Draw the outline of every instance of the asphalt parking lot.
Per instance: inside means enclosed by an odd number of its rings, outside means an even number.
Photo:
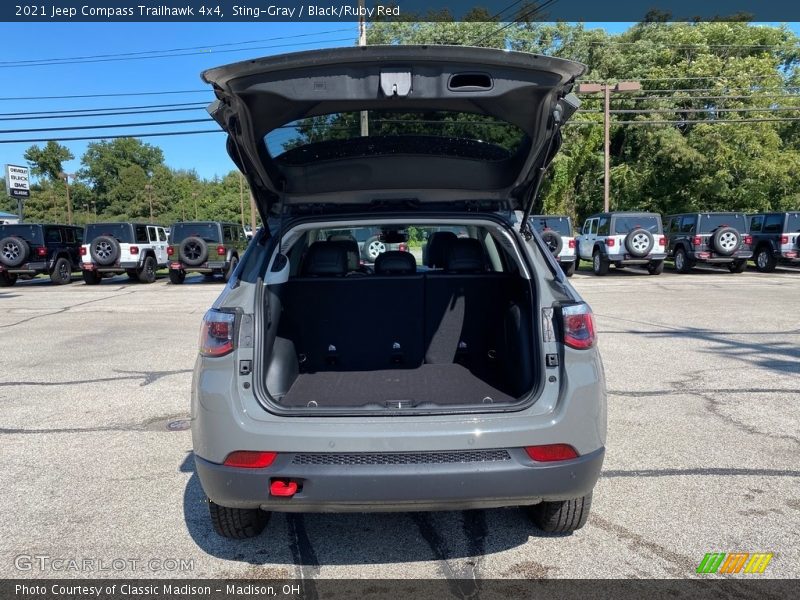
[[[193,472],[190,433],[185,429],[199,321],[223,286],[190,276],[184,286],[135,284],[120,276],[92,288],[78,281],[61,288],[39,279],[0,290],[0,577],[56,576],[201,577],[390,577],[394,578],[689,577],[707,552],[774,552],[765,576],[800,578],[800,314],[800,271],[781,269],[770,275],[701,270],[694,274],[651,277],[635,268],[598,278],[581,271],[572,280],[596,312],[609,389],[608,454],[588,525],[572,536],[546,536],[534,528],[520,509],[415,514],[273,515],[265,534],[246,543],[226,541],[212,533],[199,483]],[[95,572],[54,570],[24,556],[94,560]],[[167,559],[185,560],[186,570],[175,570]]]

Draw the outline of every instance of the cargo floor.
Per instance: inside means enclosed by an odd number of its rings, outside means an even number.
[[[425,404],[476,404],[490,403],[508,403],[516,400],[473,375],[469,370],[459,364],[425,364],[415,369],[403,369],[368,371],[303,373],[299,375],[288,392],[279,403],[286,407],[306,407],[312,400],[321,408],[379,405],[401,401],[410,401],[413,407]]]

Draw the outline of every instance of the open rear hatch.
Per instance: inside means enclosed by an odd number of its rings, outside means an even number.
[[[560,141],[559,127],[578,109],[579,101],[570,91],[576,78],[586,70],[582,64],[558,58],[480,48],[435,46],[370,46],[296,53],[242,62],[205,71],[202,79],[213,85],[217,100],[208,107],[211,115],[229,135],[227,150],[247,177],[263,220],[283,207],[305,204],[366,203],[396,199],[427,201],[502,200],[518,211],[527,209],[542,169],[557,151]],[[346,119],[365,110],[368,132]],[[480,127],[465,137],[452,128],[468,122]],[[266,141],[279,131],[285,142],[272,147]],[[356,126],[356,135],[333,133]],[[299,134],[303,143],[292,143],[292,132]]]

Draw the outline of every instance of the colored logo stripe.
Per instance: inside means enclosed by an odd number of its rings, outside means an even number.
[[[729,554],[723,553],[706,553],[695,572],[708,574],[711,573],[737,574],[741,572],[753,574],[756,573],[763,573],[773,557],[773,553],[733,553]]]

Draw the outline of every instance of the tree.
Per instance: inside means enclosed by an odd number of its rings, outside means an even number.
[[[28,148],[24,154],[24,158],[29,164],[33,175],[46,178],[51,181],[62,180],[61,174],[63,171],[63,162],[74,159],[72,152],[67,148],[54,141],[48,141],[44,148],[34,145]]]

